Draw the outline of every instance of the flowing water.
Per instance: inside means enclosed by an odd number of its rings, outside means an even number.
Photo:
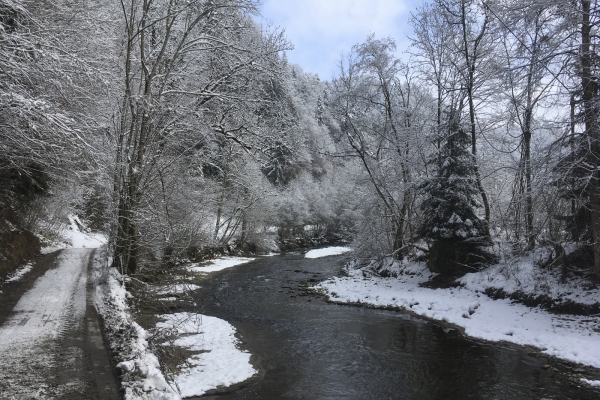
[[[208,280],[202,282],[203,287],[195,294],[199,312],[225,319],[237,328],[245,349],[252,353],[254,362],[261,372],[259,377],[241,387],[214,397],[222,399],[599,399],[600,391],[581,387],[569,380],[571,367],[516,346],[486,343],[465,338],[456,330],[403,313],[327,303],[315,297],[299,296],[298,283],[312,279],[319,280],[340,274],[340,256],[313,260],[292,254],[265,258],[215,274]]]

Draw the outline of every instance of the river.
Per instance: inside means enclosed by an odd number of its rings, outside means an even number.
[[[253,362],[262,371],[257,378],[240,387],[208,398],[223,399],[556,399],[598,399],[598,391],[581,387],[568,379],[572,366],[548,358],[530,350],[507,344],[492,344],[466,338],[456,330],[405,313],[332,304],[311,296],[301,296],[297,286],[301,281],[318,280],[340,274],[340,257],[306,260],[300,253],[280,256],[260,258],[251,263],[213,274],[194,295],[198,305],[195,311],[224,319],[236,327],[242,341],[242,347],[253,354]]]

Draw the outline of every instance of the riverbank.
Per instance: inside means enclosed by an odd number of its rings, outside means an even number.
[[[506,342],[537,348],[543,353],[557,358],[595,368],[600,368],[600,320],[597,315],[582,315],[556,314],[538,307],[531,307],[516,303],[507,298],[494,299],[485,294],[492,288],[510,293],[520,292],[531,293],[539,284],[533,271],[527,271],[525,267],[516,268],[509,274],[503,274],[497,266],[483,272],[468,274],[449,287],[436,289],[428,287],[435,277],[423,263],[409,262],[402,263],[390,260],[387,269],[393,277],[384,278],[374,275],[371,268],[358,268],[352,265],[346,268],[347,276],[331,278],[315,286],[314,290],[322,294],[330,301],[337,303],[354,304],[406,310],[420,316],[452,324],[462,329],[466,335],[492,342]],[[589,308],[600,300],[600,290],[585,286],[583,282],[571,282],[569,286],[551,281],[546,273],[547,295],[555,294],[555,302],[564,301],[574,302],[578,300]],[[581,384],[599,385],[600,371],[592,377],[581,375]]]
[[[132,280],[101,263],[95,264],[96,294],[96,305],[104,321],[105,333],[112,348],[124,391],[126,400],[176,400],[187,397],[197,396],[251,379],[257,372],[250,362],[250,354],[239,349],[235,328],[222,319],[191,312],[175,312],[190,299],[190,293],[201,287],[196,284],[208,278],[211,273],[249,262],[255,259],[239,257],[223,257],[206,262],[183,265],[155,284]],[[135,308],[130,307],[130,303],[137,303]]]

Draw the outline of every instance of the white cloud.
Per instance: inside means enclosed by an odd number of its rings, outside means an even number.
[[[284,28],[287,36],[295,46],[295,50],[288,53],[289,60],[300,65],[307,71],[317,73],[326,80],[335,73],[337,63],[342,53],[347,53],[353,45],[364,41],[369,34],[373,33],[380,38],[389,36],[396,39],[400,51],[405,48],[406,33],[410,28],[407,23],[411,10],[422,1],[390,0],[263,0],[262,15],[274,25]]]

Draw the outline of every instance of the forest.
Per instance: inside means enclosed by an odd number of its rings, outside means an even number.
[[[69,215],[76,215],[93,230],[107,233],[114,266],[131,275],[218,253],[258,253],[339,242],[353,242],[358,259],[425,257],[431,270],[457,276],[493,263],[502,257],[545,248],[550,250],[540,266],[562,270],[565,280],[570,273],[600,277],[599,97],[598,12],[596,1],[520,1],[435,0],[412,11],[411,23],[414,32],[409,49],[397,49],[393,38],[370,36],[340,57],[337,74],[327,81],[286,62],[286,52],[294,49],[281,28],[260,26],[253,18],[259,11],[253,0],[38,1],[3,0],[0,4],[1,122],[0,198],[3,216],[3,270],[9,270],[42,244],[58,239]]]

